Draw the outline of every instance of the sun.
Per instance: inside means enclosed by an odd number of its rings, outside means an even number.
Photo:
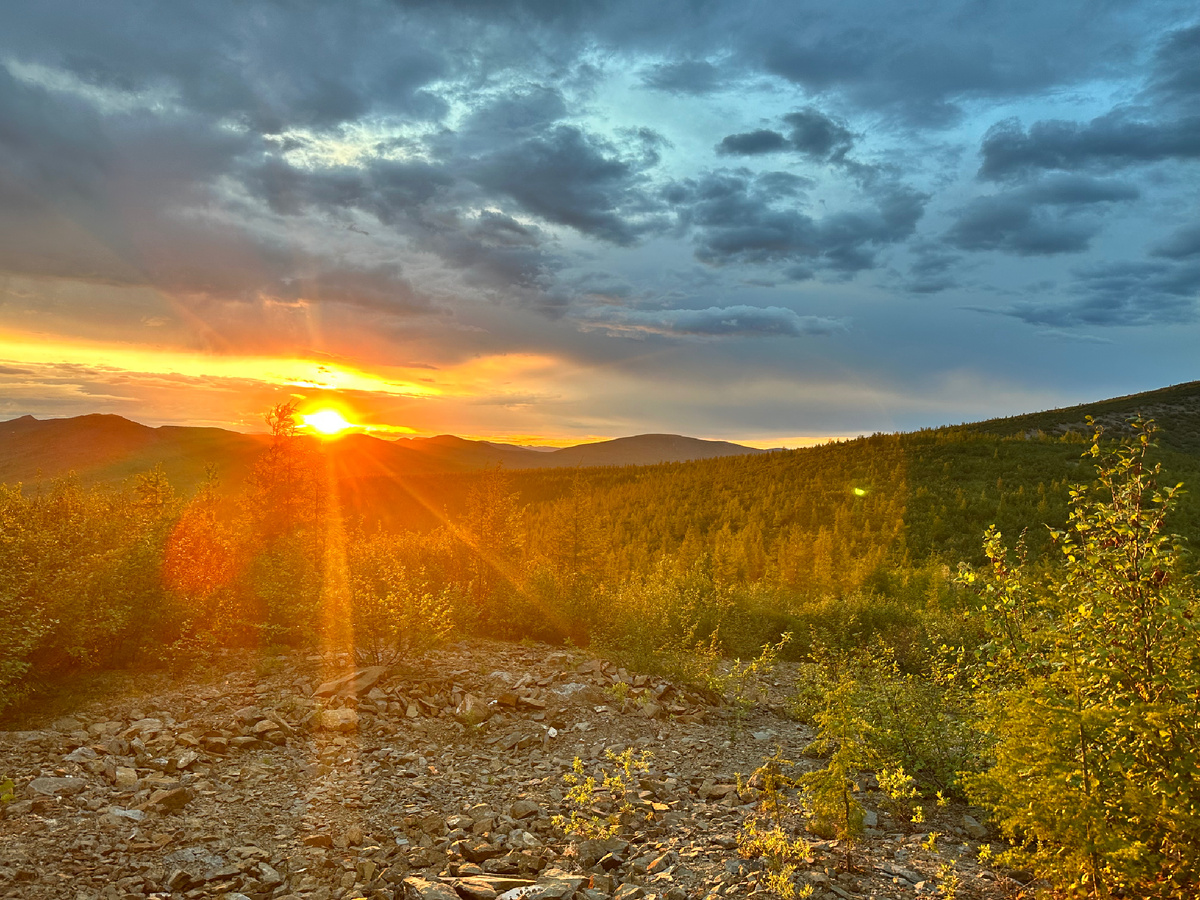
[[[344,418],[339,411],[331,409],[321,409],[319,411],[301,416],[305,426],[312,429],[322,435],[331,436],[337,435],[355,426]]]

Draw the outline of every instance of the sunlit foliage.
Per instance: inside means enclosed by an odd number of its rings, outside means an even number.
[[[1200,631],[1194,582],[1183,568],[1179,539],[1166,531],[1166,519],[1181,489],[1159,485],[1161,470],[1147,461],[1153,426],[1135,422],[1132,440],[1110,449],[1096,442],[1088,454],[1098,462],[1097,483],[1072,488],[1068,527],[1053,533],[1060,564],[1039,570],[1009,556],[997,531],[989,531],[985,543],[991,565],[979,571],[964,570],[964,579],[980,588],[990,642],[980,650],[984,665],[979,674],[990,716],[987,727],[996,740],[993,765],[969,782],[973,797],[993,810],[1005,832],[1018,844],[1015,854],[1064,888],[1085,896],[1194,897],[1200,886]]]

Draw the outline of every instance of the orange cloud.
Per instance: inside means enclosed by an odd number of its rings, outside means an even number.
[[[283,358],[256,356],[220,356],[193,352],[44,337],[39,335],[0,332],[0,359],[19,364],[72,364],[138,374],[251,380],[266,384],[328,390],[349,390],[415,397],[437,396],[444,392],[437,386],[417,381],[403,370],[375,373],[325,359]]]
[[[186,401],[194,411],[202,405],[210,408],[204,419],[215,424],[213,405],[230,405],[231,392],[240,398],[228,411],[229,422],[256,423],[257,409],[278,401],[280,391],[302,402],[302,413],[325,407],[337,408],[364,431],[398,434],[428,433],[448,426],[460,430],[464,406],[486,405],[509,408],[528,404],[546,382],[555,383],[570,374],[560,360],[539,354],[499,354],[474,357],[455,364],[431,367],[417,363],[400,366],[366,366],[333,356],[212,354],[188,350],[91,340],[0,329],[0,366],[8,365],[29,390],[69,390],[99,400],[101,386],[125,388],[125,396],[108,396],[111,401],[160,405],[163,391],[190,390]],[[142,416],[158,417],[143,406]],[[414,416],[426,427],[412,427]],[[384,407],[392,407],[392,415],[382,414]]]

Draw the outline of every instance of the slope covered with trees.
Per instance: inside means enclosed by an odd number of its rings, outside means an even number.
[[[5,706],[73,671],[137,661],[183,665],[229,645],[319,647],[385,663],[414,655],[456,633],[590,643],[634,669],[664,673],[744,702],[741,686],[756,663],[721,664],[719,659],[790,656],[809,668],[796,687],[795,714],[816,724],[828,765],[797,783],[817,828],[852,844],[861,825],[847,781],[869,770],[894,791],[898,810],[937,790],[975,798],[1014,842],[1013,857],[1069,890],[1091,896],[1191,896],[1200,863],[1186,837],[1196,828],[1197,701],[1194,560],[1184,548],[1200,529],[1197,502],[1175,483],[1196,484],[1200,459],[1173,446],[1155,447],[1152,428],[1137,422],[1093,443],[1072,429],[999,435],[974,426],[870,437],[811,449],[661,465],[349,477],[297,434],[292,407],[272,411],[272,434],[241,485],[223,489],[212,476],[187,495],[176,491],[161,468],[140,474],[115,491],[67,480],[0,488],[0,700]]]

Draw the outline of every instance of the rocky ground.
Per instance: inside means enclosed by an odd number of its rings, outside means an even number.
[[[432,654],[417,667],[345,669],[333,657],[224,657],[221,676],[110,697],[51,721],[22,722],[24,730],[0,732],[0,781],[13,780],[13,799],[0,805],[0,898],[350,898],[424,900],[712,900],[725,896],[766,895],[764,861],[739,857],[737,834],[759,799],[745,781],[774,749],[799,762],[813,734],[782,714],[788,671],[773,673],[775,690],[747,714],[660,679],[633,675],[578,651],[472,641]],[[942,808],[920,827],[893,821],[877,809],[881,795],[867,782],[859,790],[868,812],[867,835],[845,871],[845,847],[815,838],[794,882],[817,898],[1010,897],[1018,886],[976,859],[987,832],[961,805]],[[624,827],[615,838],[585,840],[565,834],[552,818],[572,812],[563,778],[577,757],[588,774],[612,768],[605,754],[631,748],[650,751],[649,770],[636,776]],[[606,811],[607,793],[600,790],[585,816]]]

